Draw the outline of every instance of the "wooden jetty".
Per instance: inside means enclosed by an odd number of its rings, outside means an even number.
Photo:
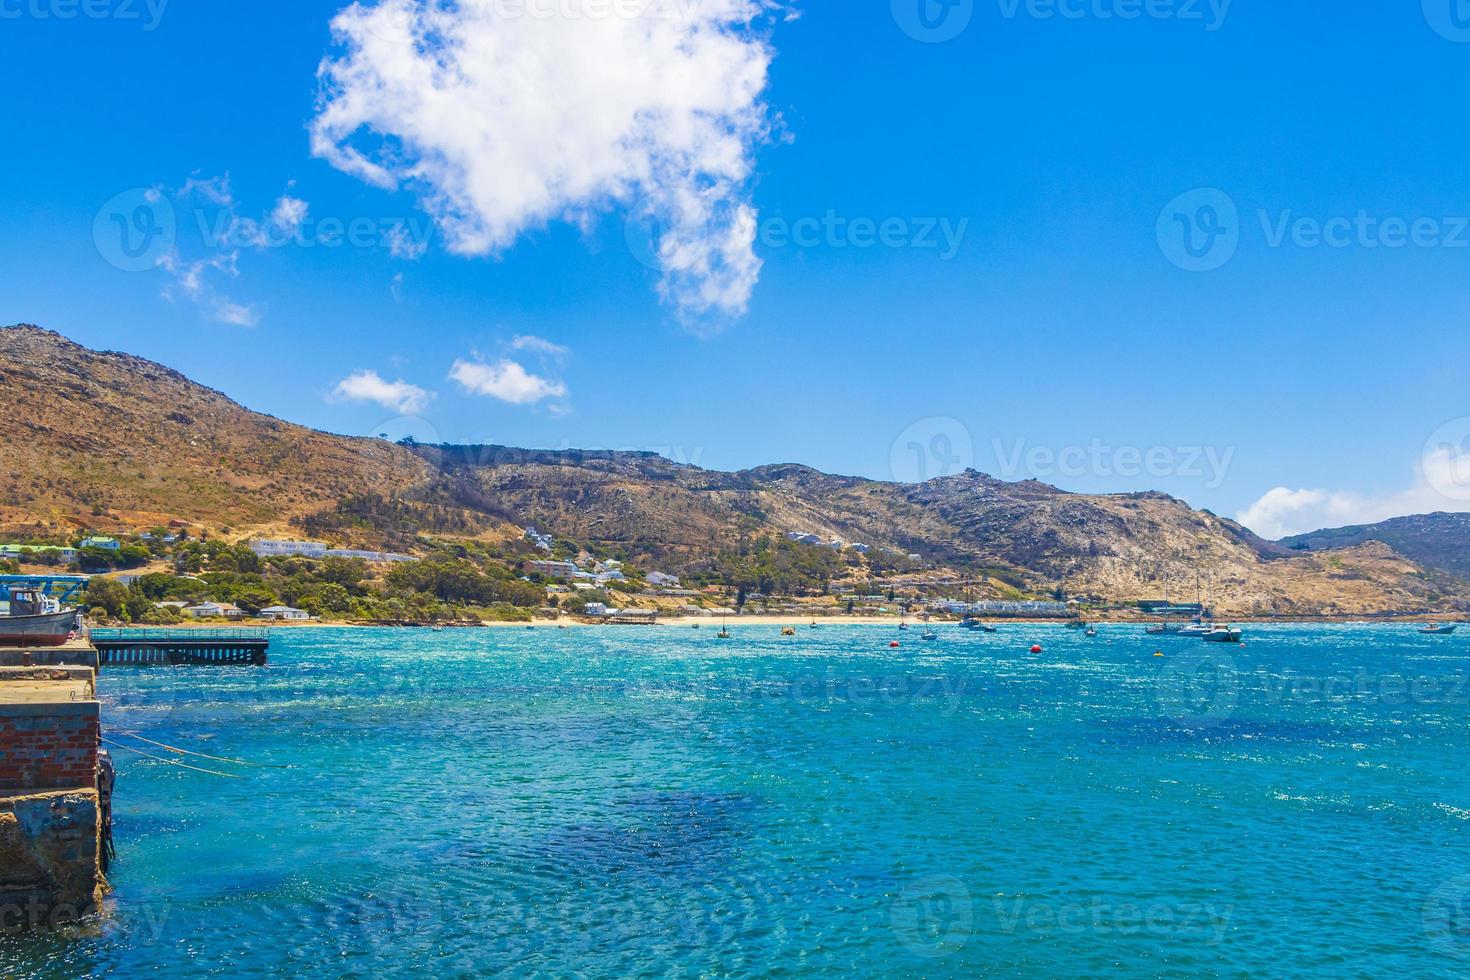
[[[182,666],[262,666],[266,664],[270,636],[268,628],[187,628],[179,629],[157,628],[95,628],[90,631],[90,642],[97,650],[101,666],[159,665]]]

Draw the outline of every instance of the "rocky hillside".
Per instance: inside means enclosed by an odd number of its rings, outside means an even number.
[[[41,523],[47,527],[148,527],[177,517],[216,528],[276,524],[327,506],[348,493],[364,490],[391,491],[426,480],[430,469],[412,453],[380,441],[328,435],[249,411],[223,395],[158,364],[125,354],[91,351],[56,334],[29,325],[0,329],[0,524],[11,532]]]
[[[1358,546],[1366,542],[1380,542],[1421,565],[1454,574],[1470,581],[1470,513],[1438,513],[1390,519],[1376,524],[1351,526],[1315,531],[1282,539],[1279,544],[1290,549],[1305,551],[1331,551]]]
[[[675,569],[696,569],[718,551],[752,538],[798,530],[918,555],[930,570],[981,577],[1037,594],[1056,589],[1123,600],[1146,598],[1190,599],[1202,588],[1224,614],[1366,614],[1470,607],[1470,585],[1370,539],[1326,552],[1296,550],[1259,539],[1245,528],[1162,494],[1082,495],[1036,482],[1007,483],[973,471],[912,485],[830,475],[799,465],[772,465],[735,473],[702,470],[648,454],[520,450],[497,446],[413,446],[325,434],[260,415],[157,364],[123,354],[92,352],[55,334],[26,326],[0,329],[0,457],[0,525],[7,535],[139,529],[179,518],[232,538],[259,531],[305,530],[346,543],[411,546],[425,532],[444,538],[511,534],[529,524],[562,538]]]

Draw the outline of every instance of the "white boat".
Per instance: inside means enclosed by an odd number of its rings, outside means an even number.
[[[1243,635],[1241,629],[1228,625],[1223,626],[1213,626],[1202,638],[1207,642],[1240,643]]]
[[[1458,629],[1458,624],[1451,623],[1449,624],[1427,624],[1421,628],[1418,632],[1422,634],[1435,635],[1445,635],[1454,633]]]
[[[1187,624],[1178,630],[1176,635],[1185,638],[1202,638],[1207,637],[1216,630],[1215,625],[1198,621]]]

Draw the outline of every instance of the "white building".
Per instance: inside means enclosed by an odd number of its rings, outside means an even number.
[[[660,572],[652,572],[647,575],[646,580],[651,586],[662,587],[676,588],[680,586],[680,577]]]
[[[261,610],[258,614],[259,618],[287,621],[305,621],[310,619],[309,614],[302,610],[286,606],[272,606]]]
[[[244,614],[238,607],[228,603],[205,602],[183,609],[186,615],[196,618],[218,617],[231,618],[241,618]]]
[[[786,536],[790,540],[794,542],[807,544],[818,545],[823,543],[821,538],[817,535],[804,532],[788,532]]]
[[[329,547],[325,542],[258,539],[249,543],[250,549],[260,556],[313,557],[326,557]]]
[[[412,555],[374,551],[343,549],[327,549],[324,553],[324,557],[358,558],[374,562],[400,562],[415,561]]]
[[[549,578],[570,579],[585,575],[574,563],[565,561],[534,560],[526,563],[526,571],[531,574],[538,573]]]

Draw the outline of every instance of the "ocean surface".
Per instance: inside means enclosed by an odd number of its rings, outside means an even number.
[[[991,636],[942,625],[934,642],[888,627],[801,627],[793,639],[770,627],[686,629],[280,630],[267,668],[119,668],[103,672],[104,730],[117,742],[239,778],[196,772],[119,749],[112,893],[101,921],[44,935],[0,936],[0,975],[22,977],[330,977],[891,975],[923,977],[1466,976],[1470,968],[1470,632],[1429,638],[1402,626],[1253,626],[1242,648],[1144,636],[1138,626],[1104,626],[1095,640],[1059,626],[1004,624]],[[256,766],[170,754],[123,732]]]

